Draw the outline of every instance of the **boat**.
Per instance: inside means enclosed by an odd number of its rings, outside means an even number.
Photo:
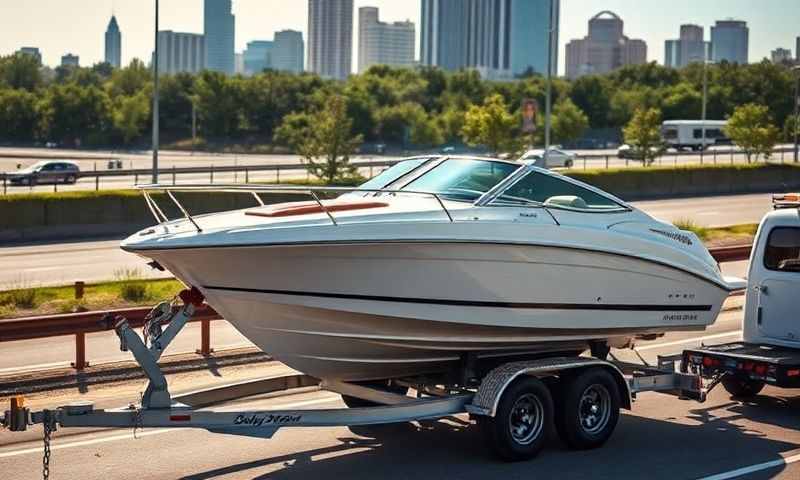
[[[442,372],[468,359],[579,353],[595,347],[623,346],[672,331],[703,330],[715,320],[727,295],[740,285],[722,276],[718,265],[695,234],[656,219],[616,197],[590,185],[531,164],[485,158],[424,155],[401,161],[361,186],[352,188],[248,185],[152,185],[142,187],[146,201],[159,224],[124,239],[121,248],[152,260],[152,265],[169,270],[184,283],[200,290],[208,303],[258,347],[290,367],[316,377],[348,381],[369,381]],[[180,195],[237,195],[250,199],[253,205],[217,213],[193,214]],[[267,198],[277,194],[305,196],[301,201],[271,203]],[[166,217],[166,201],[173,201],[178,218]]]

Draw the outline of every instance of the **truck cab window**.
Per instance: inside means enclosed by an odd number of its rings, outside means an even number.
[[[781,271],[800,272],[800,228],[786,227],[776,227],[770,232],[764,254],[764,264],[767,269]]]

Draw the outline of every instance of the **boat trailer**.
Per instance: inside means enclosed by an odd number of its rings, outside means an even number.
[[[435,419],[466,413],[489,431],[511,431],[511,446],[536,425],[543,424],[554,414],[553,403],[545,385],[565,384],[589,376],[613,379],[611,386],[601,391],[596,404],[589,398],[586,422],[596,417],[602,401],[618,415],[619,408],[630,409],[638,392],[654,391],[702,401],[714,385],[704,386],[701,376],[675,370],[680,356],[660,357],[658,366],[644,365],[573,356],[538,358],[501,364],[480,378],[471,377],[471,371],[463,372],[461,384],[443,384],[441,378],[429,377],[391,379],[391,385],[416,392],[414,396],[395,393],[383,388],[295,374],[253,380],[174,396],[170,394],[166,378],[158,363],[162,354],[204,300],[200,292],[193,288],[182,291],[172,302],[162,302],[151,311],[140,337],[124,318],[118,318],[115,328],[122,351],[130,351],[149,381],[139,403],[116,409],[95,409],[92,402],[77,402],[51,409],[33,411],[25,406],[23,397],[12,398],[9,409],[2,416],[0,424],[14,432],[24,431],[33,425],[43,424],[45,449],[49,447],[50,435],[59,427],[106,427],[135,429],[148,428],[197,428],[216,433],[263,438],[271,438],[279,428],[294,427],[360,426]],[[313,390],[330,391],[374,405],[354,408],[273,410],[213,410],[212,406],[238,399],[265,394],[290,394]],[[541,447],[522,449],[499,445],[494,451],[507,461],[531,458]],[[599,446],[609,437],[616,424],[616,415],[602,438],[575,447]],[[530,404],[520,404],[521,399],[537,393],[548,396],[534,409]],[[536,414],[544,420],[536,424]],[[607,395],[615,389],[619,394]]]

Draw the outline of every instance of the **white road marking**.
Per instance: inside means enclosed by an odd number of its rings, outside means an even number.
[[[51,369],[57,367],[66,367],[70,366],[70,362],[66,361],[61,362],[43,363],[44,364],[29,365],[14,367],[0,368],[0,374],[23,372],[27,373],[33,371],[48,369]]]
[[[800,461],[800,454],[776,460],[753,465],[733,470],[702,478],[697,480],[726,480],[773,468],[784,466]]]
[[[700,337],[685,338],[682,340],[676,340],[672,342],[657,343],[652,345],[646,345],[643,347],[638,347],[635,349],[641,351],[644,350],[652,350],[657,348],[670,347],[677,345],[682,345],[686,343],[690,343],[707,340],[713,340],[719,338],[731,337],[735,335],[742,335],[742,330],[736,330],[732,332],[716,333],[712,335],[707,335]]]
[[[120,440],[129,440],[133,437],[131,433],[110,436],[61,444],[55,443],[51,446],[51,450],[58,450],[92,445]],[[280,410],[291,409],[318,404],[330,403],[339,400],[340,396],[336,396],[277,405],[271,406],[271,410]],[[0,453],[0,458],[5,458],[35,453],[41,453],[41,447],[34,447]],[[161,428],[161,429],[142,431],[137,433],[137,437],[156,435],[182,430],[184,428]],[[219,409],[219,411],[234,410],[242,409],[254,404],[245,404],[227,408]]]

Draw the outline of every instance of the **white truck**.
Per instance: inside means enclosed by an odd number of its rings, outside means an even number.
[[[744,311],[743,341],[703,347],[684,351],[683,368],[708,378],[717,377],[729,393],[742,397],[754,396],[767,384],[787,388],[800,388],[800,304],[797,297],[800,292],[800,194],[773,195],[774,210],[763,218],[756,234],[751,255]]]
[[[665,146],[679,150],[689,149],[694,151],[703,150],[711,146],[726,144],[730,144],[731,142],[724,132],[724,128],[727,122],[723,120],[707,120],[704,122],[700,120],[669,120],[662,123],[661,133]],[[702,131],[705,126],[705,139]]]

